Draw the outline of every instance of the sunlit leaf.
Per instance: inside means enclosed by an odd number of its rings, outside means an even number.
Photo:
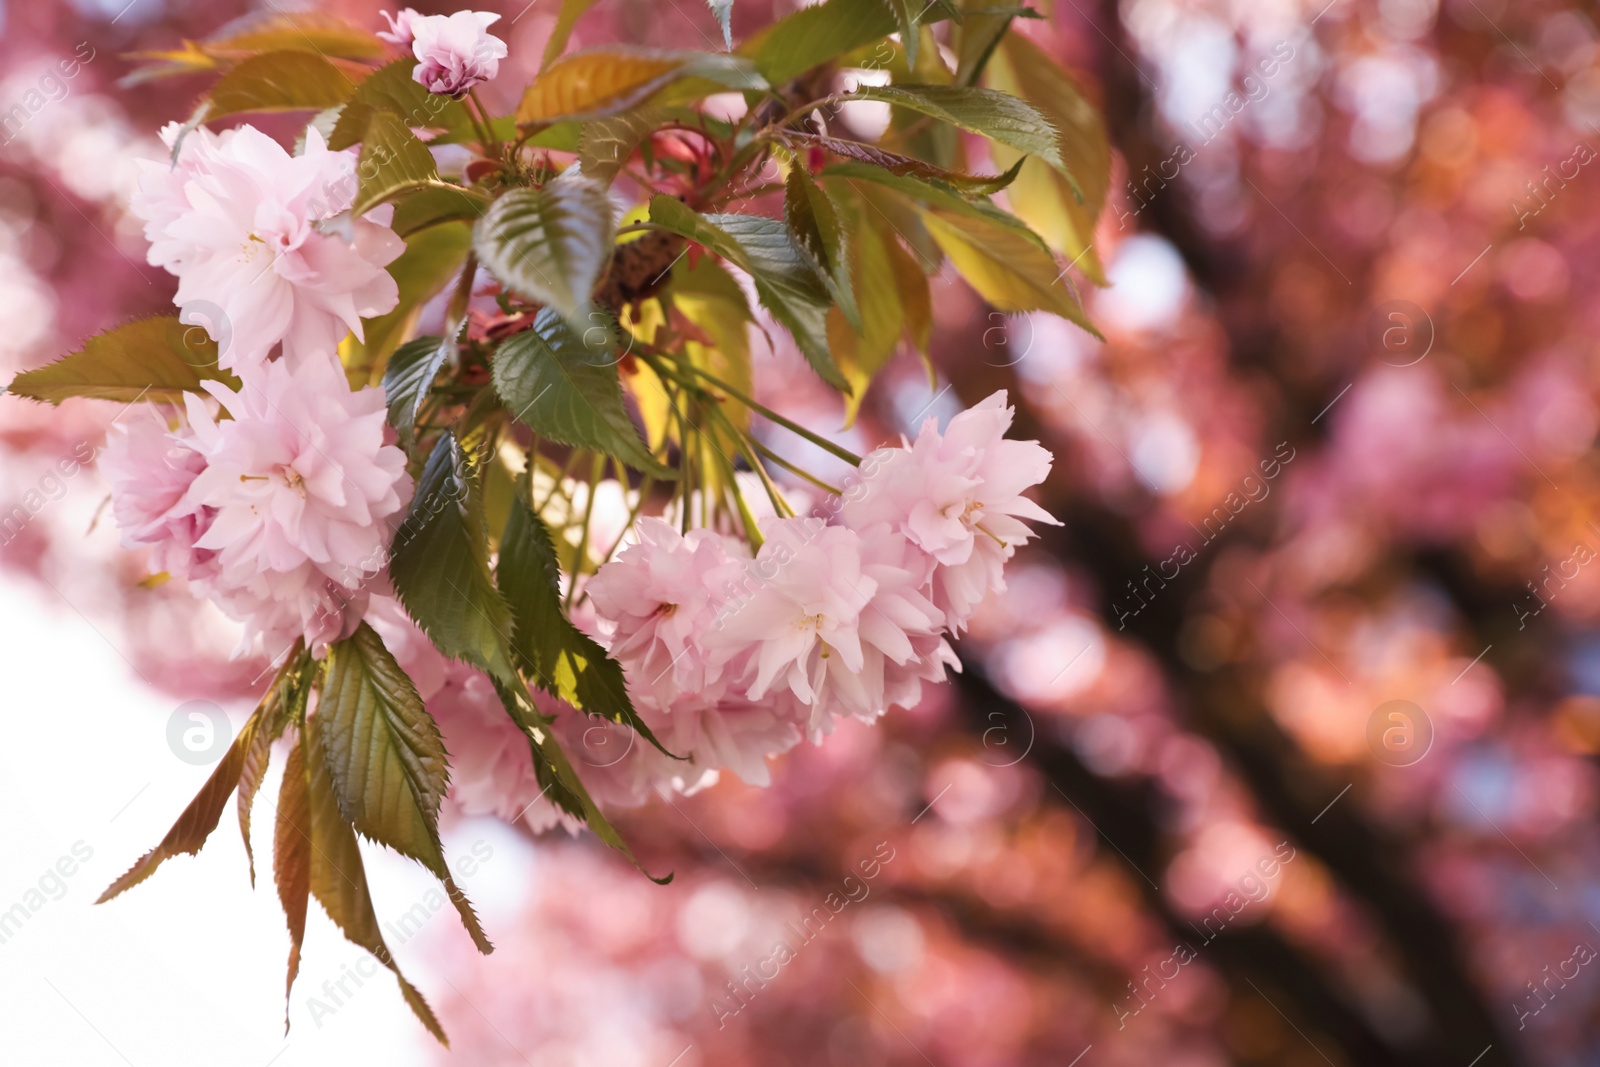
[[[959,272],[991,305],[1002,311],[1045,310],[1072,321],[1095,336],[1101,336],[1085,315],[1074,284],[1037,238],[989,220],[932,208],[924,210],[924,223]]]
[[[579,143],[579,162],[582,173],[609,185],[627,163],[633,153],[654,129],[659,127],[670,113],[665,109],[647,106],[584,124]]]
[[[96,900],[96,904],[108,901],[150,877],[166,860],[181,854],[196,855],[219,822],[223,809],[239,782],[248,752],[254,743],[256,732],[264,727],[262,709],[258,708],[240,731],[203,786],[160,842],[137,860],[131,868],[113,882]]]
[[[1059,173],[1035,160],[1023,161],[1020,177],[1007,194],[1014,212],[1096,284],[1106,285],[1105,275],[1093,243],[1095,226],[1106,200],[1110,179],[1111,151],[1103,118],[1074,78],[1033,42],[1014,33],[1007,36],[987,69],[986,79],[994,87],[1027,99],[1059,128],[1062,152],[1079,183],[1076,191]],[[1002,163],[1009,150],[996,145],[995,158]]]
[[[218,380],[238,389],[238,378],[217,366],[218,347],[201,324],[188,325],[169,315],[136,320],[89,338],[84,347],[45,366],[17,375],[6,389],[11,394],[55,404],[73,396],[129,402],[139,399],[180,403],[185,392],[200,392],[204,380]]]
[[[438,181],[437,169],[432,155],[393,112],[380,110],[372,112],[363,140],[357,168],[358,192],[350,213],[360,216],[392,198]]]
[[[584,336],[574,333],[550,308],[539,312],[532,328],[514,335],[500,346],[493,360],[493,379],[499,396],[513,417],[549,440],[614,456],[628,465],[658,477],[671,478],[674,472],[661,466],[649,452],[624,406],[609,330],[597,324]]]
[[[861,301],[862,321],[860,329],[854,328],[836,307],[829,312],[828,335],[833,354],[853,390],[846,398],[846,428],[854,424],[868,387],[876,374],[893,356],[905,326],[905,314],[901,306],[893,262],[881,236],[865,219],[857,218],[852,227],[852,270]]]
[[[452,348],[440,336],[426,335],[415,339],[399,347],[389,359],[384,375],[383,384],[388,410],[388,422],[399,432],[402,442],[409,442],[413,437],[416,417],[422,403]]]
[[[586,325],[591,294],[613,251],[613,208],[603,183],[571,167],[541,188],[512,190],[495,201],[475,228],[474,246],[483,265],[512,291],[533,301],[546,304],[583,330]]]
[[[325,726],[320,715],[309,716],[303,736],[308,819],[311,831],[309,889],[330,917],[350,941],[368,952],[395,974],[403,996],[420,1021],[442,1043],[448,1043],[441,1025],[419,992],[403,977],[385,942],[374,910],[355,833],[340,810],[325,752]]]
[[[718,86],[754,90],[766,88],[766,83],[748,61],[733,55],[626,47],[617,45],[571,54],[546,67],[524,93],[515,115],[521,124],[541,124],[564,120],[602,118],[638,105],[674,81],[690,78],[703,80],[709,93]]]
[[[356,90],[358,78],[321,55],[302,51],[275,51],[252,56],[228,70],[212,88],[207,99],[206,121],[243,113],[294,111],[320,111],[345,103]]]
[[[330,647],[317,715],[322,727],[324,754],[340,810],[359,833],[421,863],[441,881],[479,951],[493,951],[473,909],[446,866],[437,827],[439,807],[449,782],[447,757],[439,731],[410,680],[372,628],[363,622],[352,636]]]
[[[803,8],[783,18],[741,45],[738,53],[752,57],[757,68],[771,84],[777,85],[790,81],[803,72],[831,61],[845,53],[896,32],[900,24],[888,0],[827,0],[820,4]]]
[[[298,737],[288,756],[279,793],[274,836],[274,877],[280,903],[284,911],[291,942],[285,990],[286,1002],[286,1032],[288,1028],[288,999],[299,971],[310,895],[312,832],[302,741]]]
[[[203,45],[210,54],[240,56],[251,53],[282,50],[305,51],[327,56],[369,60],[385,56],[385,44],[374,33],[351,24],[335,15],[315,10],[288,11],[269,5],[269,11],[248,14],[229,22],[207,38]]]
[[[388,111],[397,115],[406,128],[440,128],[451,131],[472,131],[471,117],[461,102],[446,96],[431,93],[413,79],[416,59],[408,57],[387,64],[365,78],[349,97],[329,139],[329,148],[341,151],[362,140],[374,111]]]

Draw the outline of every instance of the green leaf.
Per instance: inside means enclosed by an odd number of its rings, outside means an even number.
[[[614,456],[631,466],[658,478],[673,478],[674,472],[658,463],[647,449],[624,406],[609,330],[594,326],[582,338],[567,327],[551,308],[540,311],[531,329],[516,334],[503,343],[493,357],[493,378],[496,391],[512,416],[549,440]],[[605,335],[604,343],[590,347],[587,335],[599,331]]]
[[[425,464],[406,519],[395,536],[389,567],[391,580],[408,614],[445,655],[477,667],[496,677],[513,680],[517,677],[508,655],[512,616],[489,575],[487,539],[473,476],[453,434],[442,434]]]
[[[927,275],[918,264],[915,257],[898,241],[892,227],[880,216],[874,215],[874,225],[888,258],[907,335],[922,355],[930,375],[930,381],[936,382],[935,370],[929,358],[933,323],[930,286]]]
[[[928,6],[921,0],[888,0],[897,21],[902,46],[905,52],[905,60],[908,66],[915,67],[920,36],[918,21],[920,14]]]
[[[780,85],[815,67],[831,61],[845,53],[896,32],[899,21],[888,0],[827,0],[788,15],[742,45],[738,52],[752,57],[758,70],[771,84]]]
[[[302,676],[309,665],[309,659],[301,654],[297,644],[295,652],[288,657],[260,706],[261,726],[253,732],[251,742],[244,754],[238,786],[237,811],[241,834],[246,853],[252,888],[255,883],[251,829],[251,816],[254,799],[265,777],[270,761],[271,747],[291,721],[295,721],[295,710],[303,711],[304,698]]]
[[[565,48],[578,19],[592,7],[596,0],[562,0],[561,7],[545,48],[541,62],[541,69],[550,65],[561,53]]]
[[[919,112],[1039,158],[1052,166],[1076,186],[1076,179],[1061,158],[1058,133],[1047,117],[1031,104],[1005,93],[983,88],[919,84],[918,85],[860,86],[844,100],[874,100]]]
[[[355,79],[321,55],[302,51],[283,50],[255,55],[233,66],[210,90],[205,120],[210,121],[240,113],[295,111],[319,111],[345,103],[357,89]]]
[[[929,207],[923,213],[923,222],[960,274],[996,309],[1013,312],[1045,310],[1070,320],[1098,338],[1104,339],[1086,316],[1071,279],[1033,234],[1025,235],[989,220]]]
[[[751,275],[763,306],[794,335],[798,346],[818,375],[841,392],[849,392],[849,386],[828,352],[826,326],[829,293],[816,271],[792,241],[784,224],[764,217],[730,214],[702,216],[670,196],[656,195],[650,202],[651,220],[706,247]]]
[[[449,131],[471,130],[472,126],[470,115],[461,102],[445,96],[432,94],[412,78],[416,60],[408,57],[389,63],[365,78],[349,97],[329,140],[329,147],[337,151],[347,148],[363,139],[374,111],[387,111],[399,116],[406,128],[442,128]]]
[[[437,727],[410,680],[372,628],[363,622],[351,637],[328,648],[328,666],[317,714],[323,725],[325,759],[340,810],[359,833],[421,863],[440,879],[480,953],[493,951],[470,904],[453,879],[445,862],[437,826],[439,806],[449,784],[447,755]]]
[[[157,846],[148,851],[106,889],[94,903],[100,904],[110,900],[148,878],[168,859],[181,854],[196,855],[219,822],[223,808],[239,783],[248,752],[255,742],[255,733],[263,728],[263,708],[258,707],[236,737],[206,782]]]
[[[420,993],[404,978],[383,939],[378,919],[373,907],[357,839],[339,807],[325,749],[322,715],[309,716],[303,736],[307,805],[311,849],[309,876],[310,891],[349,940],[367,951],[395,974],[404,999],[426,1028],[441,1042],[448,1044],[443,1029]]]
[[[853,389],[846,399],[846,428],[854,424],[866,392],[872,380],[894,354],[906,323],[906,315],[901,306],[894,265],[878,231],[863,219],[857,219],[853,233],[853,269],[861,297],[863,324],[857,330],[843,318],[840,308],[830,311],[828,323],[829,345]]]
[[[1018,182],[1007,194],[1013,211],[1096,284],[1106,285],[1105,275],[1093,243],[1095,226],[1106,200],[1110,182],[1111,152],[1104,120],[1076,80],[1035,43],[1014,33],[1006,37],[985,75],[990,85],[1028,100],[1059,127],[1062,155],[1070,161],[1079,186],[1075,188],[1058,173],[1035,160],[1024,160]],[[1003,163],[1008,150],[996,145],[995,158]]]
[[[353,348],[347,361],[355,384],[369,384],[380,379],[387,361],[405,335],[411,331],[422,307],[458,273],[470,247],[471,228],[455,221],[416,232],[406,238],[406,251],[386,268],[398,285],[399,297],[396,307],[385,315],[362,320],[365,342],[348,341]],[[412,197],[401,209],[419,197]]]
[[[630,726],[658,749],[670,756],[635,710],[627,691],[622,668],[598,643],[574,625],[562,610],[557,556],[547,527],[521,499],[514,501],[501,543],[496,574],[498,584],[511,608],[514,622],[513,649],[524,669],[541,688],[591,716]]]
[[[847,232],[840,220],[837,207],[797,159],[791,163],[785,185],[784,217],[795,246],[808,258],[846,320],[854,330],[861,330],[861,312],[858,308],[851,276],[851,250]]]
[[[272,6],[270,11],[247,14],[228,23],[209,36],[204,43],[205,50],[212,55],[237,57],[253,53],[283,50],[312,52],[320,55],[365,60],[380,59],[385,53],[385,43],[371,32],[351,24],[337,16],[312,10],[284,11]]]
[[[1006,188],[1015,180],[1022,168],[1020,160],[1000,175],[981,175],[943,168],[925,161],[885,150],[875,145],[821,135],[811,135],[803,138],[849,160],[882,168],[896,175],[905,175],[943,182],[970,196],[987,196]]]
[[[976,82],[1015,16],[1010,12],[991,13],[969,10],[964,16],[960,24],[957,48],[957,67],[954,83],[959,86],[971,86]],[[968,8],[974,7],[969,1]]]
[[[186,325],[171,315],[136,320],[90,338],[81,349],[40,368],[18,374],[6,389],[12,394],[55,405],[72,396],[128,402],[140,399],[180,403],[184,393],[202,393],[201,382],[216,379],[238,390],[240,381],[230,372],[217,367],[218,347],[201,325]]]
[[[372,113],[363,141],[357,168],[358,192],[350,213],[360,217],[381,204],[404,193],[439,181],[433,156],[394,112],[380,110]]]
[[[427,335],[415,339],[403,345],[390,357],[384,373],[383,383],[388,410],[388,422],[399,432],[402,442],[409,442],[413,439],[416,416],[439,371],[453,348],[439,336]]]
[[[619,851],[640,870],[644,871],[625,841],[600,810],[584,786],[549,728],[549,720],[539,713],[521,683],[511,687],[495,679],[496,689],[508,713],[528,738],[536,776],[551,801],[569,814],[582,819],[603,842]],[[670,884],[673,875],[657,878],[645,872],[646,876],[659,884]]]
[[[609,185],[624,167],[632,154],[672,113],[667,109],[647,105],[608,118],[585,123],[579,142],[579,162],[582,173]]]
[[[710,9],[717,20],[723,34],[726,47],[731,50],[732,46],[731,27],[731,16],[734,0],[707,0]]]
[[[586,120],[606,117],[636,106],[674,82],[692,78],[704,86],[704,95],[722,86],[743,90],[763,90],[769,86],[747,59],[732,55],[642,48],[614,45],[569,55],[546,67],[525,91],[515,115],[520,124],[547,124],[562,120]]]
[[[548,305],[579,329],[585,328],[592,292],[613,251],[613,208],[603,183],[572,167],[539,189],[516,189],[499,197],[490,207],[475,229],[475,247],[482,264],[511,290],[528,299]]]
[[[406,238],[448,222],[461,221],[475,222],[482,217],[490,203],[484,196],[474,190],[438,183],[419,190],[397,205],[391,226],[399,236]]]
[[[284,911],[291,942],[285,990],[286,1002],[286,1032],[288,1028],[288,999],[299,970],[310,894],[312,828],[307,794],[302,742],[298,737],[287,758],[279,795],[274,837],[274,877],[280,903]]]

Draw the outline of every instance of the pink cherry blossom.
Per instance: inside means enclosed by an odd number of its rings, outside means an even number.
[[[425,17],[412,8],[406,8],[393,15],[386,11],[379,12],[389,25],[389,31],[380,31],[375,35],[400,47],[410,49],[415,37],[415,23]]]
[[[724,585],[737,579],[739,564],[723,537],[709,530],[693,530],[686,537],[661,519],[641,518],[636,525],[640,541],[624,548],[616,559],[602,567],[586,587],[609,636],[611,655],[624,665],[638,694],[648,694],[658,707],[670,708],[682,693],[715,700],[718,694],[709,688],[718,678],[697,642],[712,624]]]
[[[507,55],[506,43],[486,31],[500,16],[496,13],[460,11],[448,16],[421,16],[407,8],[391,24],[392,34],[383,35],[399,44],[407,43],[402,39],[409,34],[411,48],[418,61],[412,78],[434,94],[460,97],[476,85],[494,78],[498,71],[498,61]]]
[[[226,323],[206,323],[222,331],[219,365],[238,368],[261,361],[280,340],[291,359],[303,352],[330,352],[350,330],[362,337],[361,319],[393,310],[398,300],[397,284],[384,268],[404,250],[404,242],[386,226],[393,209],[387,205],[357,220],[347,215],[356,194],[355,157],[351,152],[331,152],[316,128],[307,128],[303,154],[294,157],[259,130],[246,126],[218,136],[195,130],[182,144],[177,163],[145,161],[131,210],[143,220],[151,246],[147,259],[180,278],[175,301],[180,307],[200,303],[218,306]]]
[[[864,664],[859,621],[876,589],[876,582],[863,574],[861,539],[852,529],[823,525],[818,519],[774,519],[762,527],[765,543],[728,592],[730,598],[701,642],[711,652],[713,663],[731,670],[749,700],[760,700],[774,687],[791,692],[806,705],[820,705],[830,671],[859,672]]]
[[[186,429],[172,430],[153,408],[141,408],[114,427],[99,460],[100,470],[111,486],[113,514],[125,548],[151,546],[150,565],[156,573],[165,572],[182,579],[203,580],[213,577],[217,571],[216,553],[195,544],[210,526],[215,510],[188,502],[185,498],[197,475],[205,469],[205,461]]]
[[[840,512],[846,525],[858,529],[885,522],[903,532],[912,545],[931,556],[937,565],[933,574],[932,599],[952,633],[959,633],[987,593],[1004,589],[1003,566],[1018,546],[1035,536],[1023,519],[1060,524],[1021,492],[1047,478],[1053,457],[1036,442],[1004,439],[1014,417],[1002,390],[954,417],[941,435],[933,418],[925,421],[915,441],[907,448],[882,448],[865,458],[859,491],[847,493]]]
[[[212,521],[195,546],[215,551],[218,568],[212,589],[227,611],[250,622],[252,631],[269,636],[302,633],[313,643],[344,636],[359,618],[368,583],[382,570],[384,551],[412,489],[401,450],[385,443],[385,406],[381,387],[351,392],[336,361],[329,354],[294,365],[278,360],[248,374],[238,392],[217,381],[205,385],[232,417],[217,421],[198,398],[187,398],[194,447],[207,462],[184,496],[185,505],[212,508]]]

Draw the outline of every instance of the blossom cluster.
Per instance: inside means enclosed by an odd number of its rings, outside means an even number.
[[[384,393],[378,386],[352,391],[339,360],[338,345],[351,332],[362,338],[362,318],[394,310],[399,289],[386,268],[405,248],[387,224],[392,207],[352,217],[357,163],[352,151],[332,152],[314,127],[306,129],[303,152],[295,156],[249,125],[216,135],[202,128],[184,135],[174,123],[162,135],[175,152],[172,163],[145,162],[132,206],[151,244],[147,259],[179,278],[175,302],[215,336],[218,365],[239,378],[237,390],[218,380],[203,383],[214,404],[192,393],[172,422],[149,410],[111,434],[101,464],[111,485],[113,511],[127,547],[150,546],[154,567],[185,580],[245,625],[245,646],[278,655],[299,639],[316,648],[351,633],[365,606],[371,559],[380,557],[412,494],[403,452],[386,441]]]
[[[1047,477],[1052,456],[1036,442],[1005,439],[1014,415],[1001,391],[953,418],[942,434],[931,418],[908,445],[881,449],[865,457],[852,484],[808,516],[762,520],[762,546],[752,555],[744,541],[706,528],[682,533],[660,519],[640,519],[637,539],[587,583],[602,639],[625,669],[635,709],[670,751],[690,757],[690,771],[641,745],[628,753],[632,792],[702,781],[724,767],[755,784],[767,783],[766,758],[808,738],[816,743],[843,717],[872,722],[892,706],[913,706],[926,682],[940,683],[957,660],[947,638],[960,633],[985,595],[1004,588],[1003,565],[1034,533],[1025,520],[1055,524],[1053,517],[1021,494]]]

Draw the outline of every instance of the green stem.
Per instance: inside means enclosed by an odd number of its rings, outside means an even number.
[[[583,520],[566,597],[567,611],[571,611],[578,584],[578,578],[583,569],[587,552],[591,524],[597,492],[604,473],[608,458],[604,454],[596,453],[591,465],[589,486]]]
[[[487,154],[492,145],[494,158],[503,158],[503,144],[494,136],[492,121],[488,112],[474,88],[469,90],[468,95],[478,114],[473,119],[483,140],[483,146]],[[472,108],[468,108],[469,114],[473,113]]]
[[[743,392],[695,365],[686,358],[660,350],[657,354],[672,360],[678,367],[687,369],[716,388],[725,392],[772,422],[792,432],[854,466],[859,466],[862,461],[861,457],[765,407]]]
[[[730,418],[716,406],[713,411],[736,441],[760,480],[779,517],[793,517],[795,513],[768,474],[750,438],[732,422]]]
[[[785,459],[765,446],[758,440],[752,437],[751,442],[754,446],[763,456],[784,469],[809,482],[826,492],[836,496],[840,495],[842,490],[825,482]]]

